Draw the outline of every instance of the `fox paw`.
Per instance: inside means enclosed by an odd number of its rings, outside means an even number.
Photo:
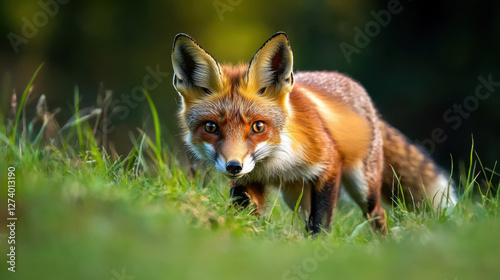
[[[232,204],[237,207],[241,209],[248,207],[250,204],[250,198],[247,192],[246,187],[242,186],[235,186],[230,189],[230,196],[232,199]]]

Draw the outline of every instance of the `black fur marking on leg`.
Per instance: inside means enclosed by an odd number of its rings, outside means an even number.
[[[242,186],[235,186],[230,189],[230,196],[232,199],[232,204],[239,207],[240,208],[245,208],[249,206],[250,204],[250,198],[248,194],[247,195],[247,191],[246,187]]]
[[[308,220],[307,225],[307,230],[315,234],[319,232],[323,228],[329,231],[331,224],[332,218],[338,192],[338,187],[336,187],[335,181],[327,182],[319,192],[313,189],[311,196],[311,213]]]
[[[377,192],[373,192],[373,193],[368,195],[367,198],[367,213],[364,214],[371,214],[375,208],[379,199]]]

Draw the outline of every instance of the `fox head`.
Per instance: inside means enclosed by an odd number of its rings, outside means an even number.
[[[238,179],[250,173],[260,163],[273,157],[286,136],[283,132],[286,122],[286,116],[289,110],[288,96],[294,85],[293,72],[293,56],[286,33],[279,32],[266,41],[253,57],[248,65],[221,65],[192,38],[184,34],[179,34],[175,37],[172,53],[172,60],[174,72],[173,85],[183,100],[180,115],[181,124],[185,132],[185,141],[197,157],[215,166],[217,170],[232,179]]]

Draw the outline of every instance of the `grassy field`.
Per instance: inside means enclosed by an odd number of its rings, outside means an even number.
[[[114,160],[99,148],[87,126],[77,121],[64,137],[61,148],[40,144],[36,136],[40,132],[22,128],[20,109],[14,122],[0,127],[0,214],[1,224],[0,235],[3,264],[0,273],[1,279],[291,279],[500,279],[500,222],[498,173],[483,166],[473,152],[456,178],[460,186],[460,201],[454,209],[437,213],[425,208],[410,212],[396,203],[387,207],[390,236],[383,238],[373,233],[357,208],[347,201],[337,208],[331,233],[312,238],[303,233],[299,221],[280,199],[277,193],[270,194],[267,215],[259,217],[250,215],[249,210],[237,211],[229,206],[228,185],[225,179],[204,172],[190,177],[178,164],[174,154],[166,149],[159,138],[150,139],[146,136],[138,140],[134,150],[127,156]],[[16,273],[8,272],[7,255],[9,251],[7,221],[7,176],[9,167],[15,167],[16,193]],[[161,125],[152,106],[157,133]]]

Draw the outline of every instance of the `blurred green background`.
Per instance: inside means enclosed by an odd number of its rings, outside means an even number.
[[[38,95],[46,93],[50,109],[60,107],[63,111],[57,116],[61,124],[72,115],[74,86],[78,85],[83,106],[95,105],[100,85],[113,91],[115,105],[129,107],[114,116],[110,139],[121,153],[126,153],[131,145],[127,134],[137,126],[141,127],[149,112],[145,101],[127,103],[121,96],[131,94],[135,86],[142,86],[148,67],[169,73],[151,92],[163,120],[165,139],[178,145],[175,113],[179,100],[171,85],[172,71],[170,56],[171,46],[174,36],[181,32],[190,34],[220,62],[247,62],[268,37],[278,31],[285,31],[289,36],[295,58],[295,70],[336,70],[347,74],[361,82],[371,95],[382,116],[414,140],[430,139],[435,128],[442,129],[440,139],[446,135],[444,143],[436,143],[435,149],[426,141],[425,145],[441,164],[449,166],[451,153],[455,159],[467,158],[473,133],[477,151],[487,166],[492,166],[500,153],[498,142],[500,134],[500,86],[489,97],[476,103],[470,99],[479,83],[478,76],[490,77],[494,81],[500,81],[500,6],[498,1],[415,1],[401,0],[397,6],[399,13],[391,15],[390,21],[370,38],[370,42],[346,59],[340,47],[342,42],[355,46],[356,27],[362,30],[376,20],[374,14],[387,9],[389,1],[289,1],[236,0],[204,1],[78,1],[19,0],[1,2],[0,8],[0,69],[2,88],[14,88],[21,92],[39,64],[46,62],[36,81],[29,108],[34,108]],[[463,113],[451,112],[448,121],[442,116],[456,104],[463,104],[466,100],[477,109]],[[10,97],[4,90],[0,98],[4,112]]]
[[[338,70],[361,82],[370,94],[383,117],[414,140],[422,141],[436,135],[445,140],[434,147],[425,142],[435,158],[447,169],[451,153],[455,159],[468,159],[473,133],[477,151],[485,167],[492,167],[500,154],[498,139],[500,135],[500,86],[491,86],[491,96],[473,104],[479,76],[500,82],[500,1],[399,1],[380,0],[372,1],[287,1],[237,0],[183,1],[7,0],[0,4],[0,111],[7,116],[11,89],[21,93],[38,66],[45,61],[27,105],[28,121],[34,115],[37,98],[45,93],[50,109],[62,108],[57,117],[61,126],[75,111],[73,100],[76,84],[82,101],[81,108],[95,106],[99,92],[106,88],[113,91],[113,106],[121,109],[112,118],[113,129],[108,135],[119,153],[127,153],[132,147],[128,132],[152,124],[150,109],[145,100],[135,101],[132,96],[154,68],[161,72],[150,91],[162,120],[164,138],[173,148],[180,147],[175,114],[179,99],[171,84],[172,72],[170,53],[174,36],[180,32],[189,33],[220,62],[248,62],[257,49],[276,31],[285,31],[289,35],[295,59],[295,70]],[[391,237],[385,243],[370,233],[358,209],[340,209],[336,215],[332,234],[316,240],[306,239],[292,222],[292,215],[279,200],[268,216],[258,218],[228,209],[227,185],[209,175],[210,183],[206,184],[203,176],[191,180],[172,163],[168,172],[146,172],[138,177],[108,159],[102,165],[80,160],[69,149],[62,152],[55,150],[23,151],[17,175],[18,255],[17,279],[134,279],[192,279],[286,279],[283,273],[305,262],[318,246],[333,244],[334,251],[307,279],[403,279],[498,279],[499,232],[498,191],[494,200],[482,195],[482,203],[465,195],[452,215],[433,215],[423,212],[412,213],[399,209],[390,212]],[[347,58],[340,47],[342,43],[354,46],[360,30],[377,27],[375,18],[388,8],[388,2],[399,10],[366,43]],[[7,156],[0,163],[0,182],[6,182],[6,169],[11,163]],[[462,114],[453,111],[465,101],[477,107]],[[465,186],[478,174],[478,168],[468,174]],[[12,277],[3,265],[0,279]],[[0,218],[6,221],[7,207],[1,206]],[[0,192],[0,201],[6,201],[8,192]],[[6,231],[1,231],[0,241],[7,237]],[[2,253],[7,246],[5,242],[0,242]],[[487,185],[497,190],[498,182]],[[477,180],[490,175],[484,172]]]

